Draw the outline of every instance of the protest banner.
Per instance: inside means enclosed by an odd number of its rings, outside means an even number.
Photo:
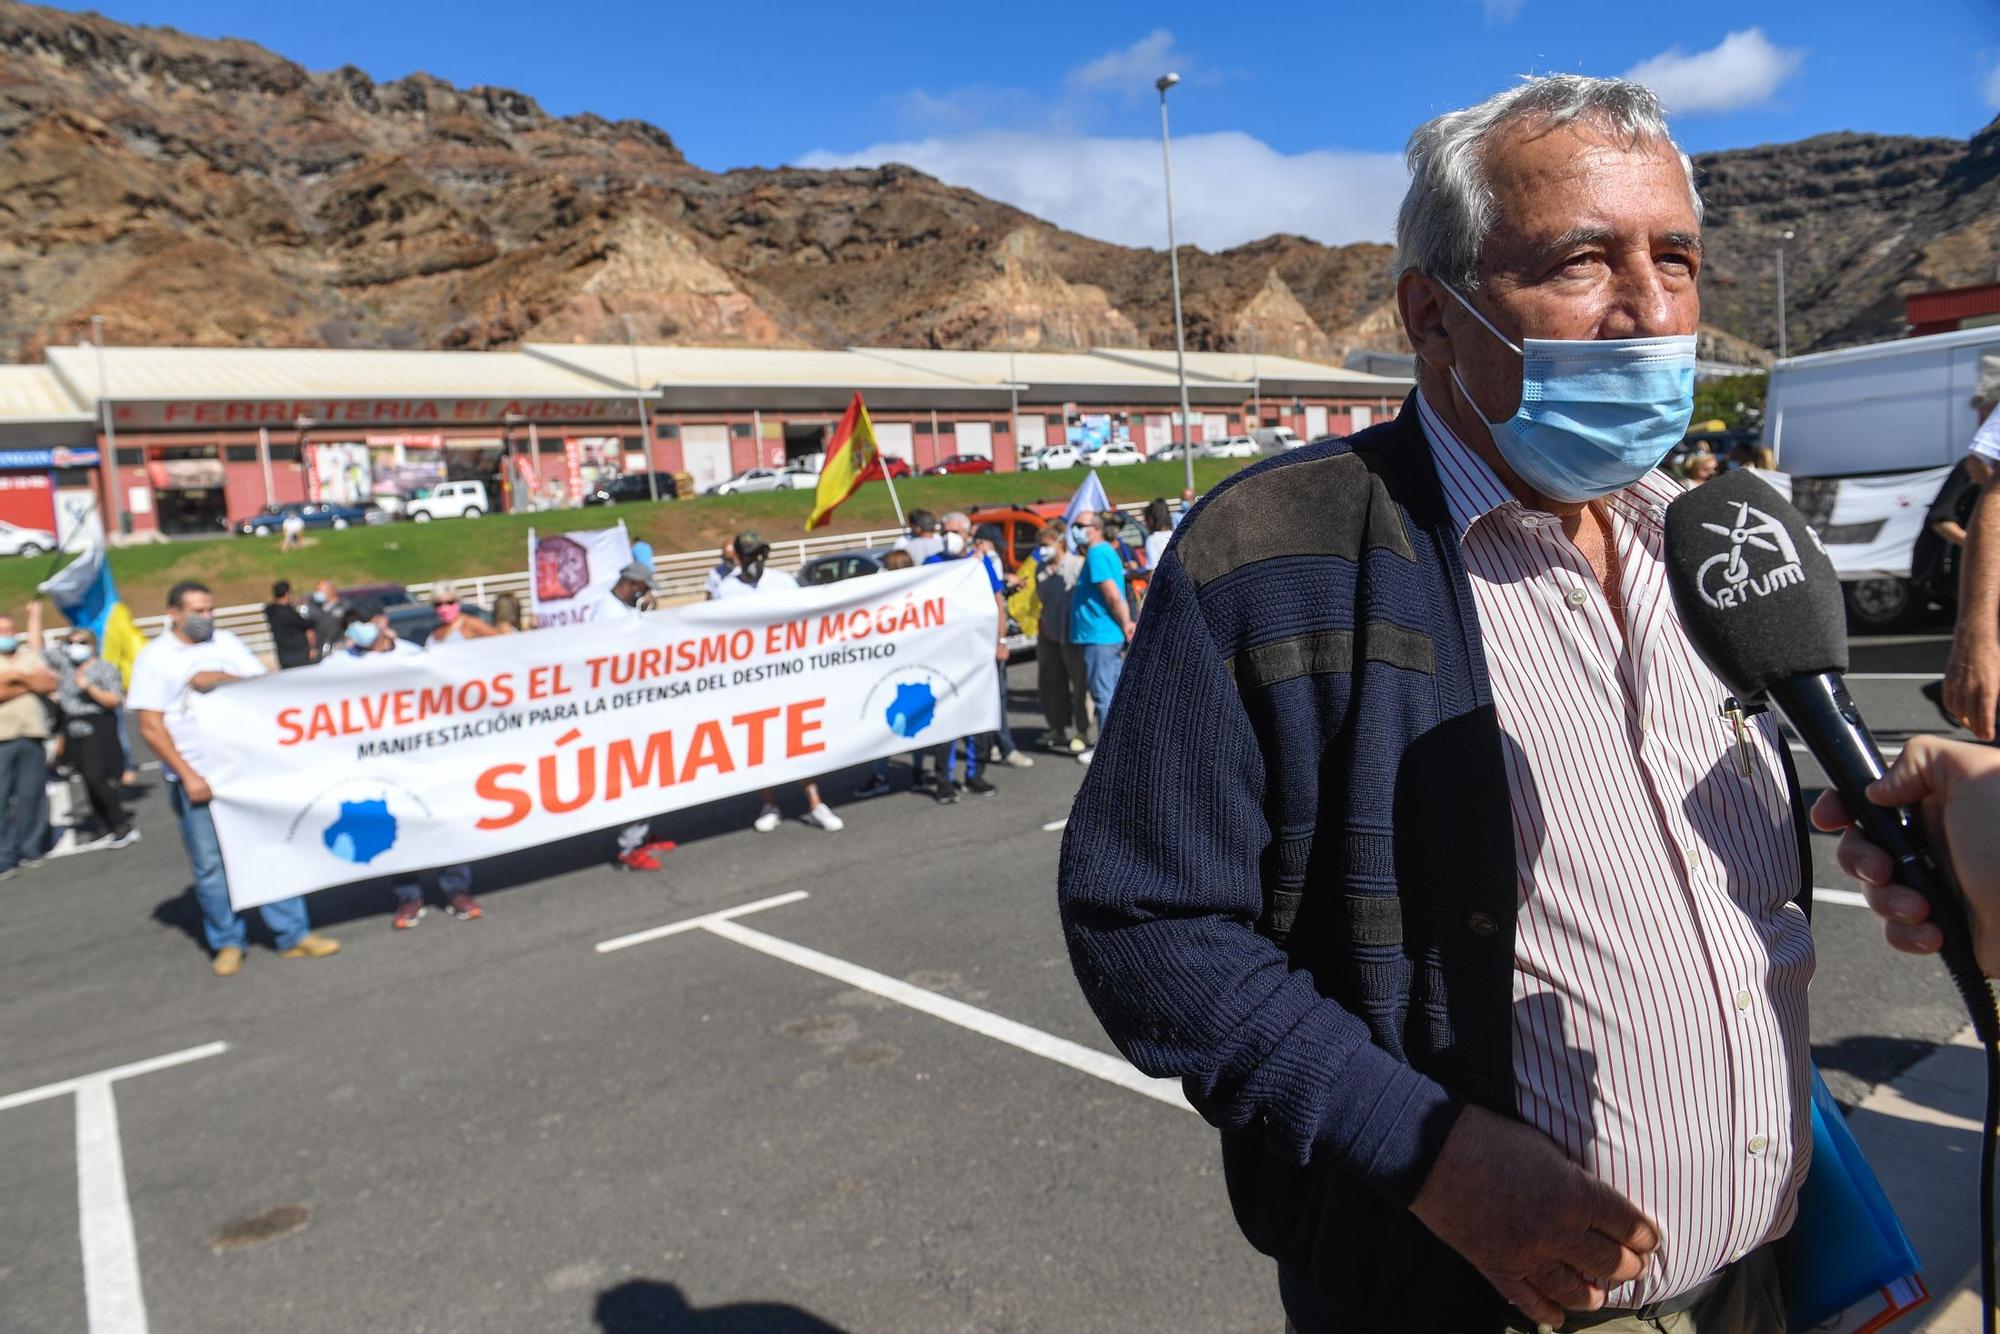
[[[333,885],[481,859],[824,773],[997,727],[999,700],[993,682],[996,609],[981,562],[968,560],[753,597],[697,604],[565,629],[445,643],[420,655],[336,655],[317,666],[223,686],[195,700],[232,902],[240,909]]]
[[[579,624],[589,621],[596,601],[616,583],[620,570],[632,560],[629,536],[621,520],[614,528],[539,535],[530,528],[528,542],[532,608],[537,629]]]

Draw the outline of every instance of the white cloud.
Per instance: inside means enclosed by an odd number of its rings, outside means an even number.
[[[896,161],[1018,207],[1065,228],[1119,244],[1165,248],[1165,223],[1159,142],[1151,138],[1115,138],[1009,131],[982,132],[876,144],[851,153],[817,151],[803,156],[799,165],[810,167],[869,166]],[[1395,209],[1408,180],[1400,154],[1314,150],[1287,155],[1243,132],[1179,135],[1172,141],[1179,241],[1214,251],[1278,232],[1295,232],[1329,244],[1391,239]]]
[[[2000,59],[1997,59],[1982,82],[1982,94],[1988,107],[1995,110],[2000,110]]]
[[[1805,54],[1802,50],[1782,48],[1772,44],[1759,27],[1755,27],[1728,35],[1714,48],[1689,54],[1677,45],[1632,67],[1624,76],[1651,87],[1670,110],[1681,113],[1724,112],[1761,104],[1774,96],[1781,84],[1801,67]]]
[[[1481,0],[1486,23],[1490,26],[1511,23],[1518,15],[1524,4],[1524,0]]]
[[[1172,31],[1163,28],[1154,30],[1128,47],[1108,53],[1070,71],[1065,80],[1072,91],[1082,93],[1114,91],[1133,97],[1150,89],[1159,76],[1171,70],[1184,73],[1189,59],[1175,49]]]

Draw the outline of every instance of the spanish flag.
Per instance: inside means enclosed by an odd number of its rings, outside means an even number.
[[[86,527],[81,538],[83,549],[77,558],[40,585],[38,591],[49,597],[72,625],[90,629],[98,640],[100,657],[116,666],[129,687],[132,664],[147,641],[117,591],[101,526],[93,518]]]
[[[813,509],[806,524],[809,530],[822,526],[830,519],[833,511],[859,488],[871,468],[879,462],[879,453],[868,413],[858,390],[836,428],[819,477]]]

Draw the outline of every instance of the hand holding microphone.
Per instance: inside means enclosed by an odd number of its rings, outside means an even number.
[[[1881,806],[1917,806],[1935,846],[1941,851],[1967,902],[1975,955],[1987,978],[2000,976],[2000,751],[1932,736],[1914,737],[1888,772],[1866,789],[1866,798]],[[1921,895],[1893,883],[1893,863],[1886,852],[1862,836],[1838,793],[1824,792],[1811,812],[1814,824],[1825,832],[1846,829],[1837,852],[1842,869],[1864,883],[1870,907],[1884,919],[1885,934],[1892,947],[1911,954],[1936,954],[1943,944],[1943,936],[1931,919],[1929,902]]]

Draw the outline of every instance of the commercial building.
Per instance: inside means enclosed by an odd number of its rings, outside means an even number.
[[[1917,337],[2000,324],[2000,282],[1911,294],[1906,297],[1907,337]]]
[[[748,467],[815,461],[854,392],[864,396],[884,451],[921,469],[952,455],[984,455],[1001,471],[1017,467],[1023,452],[1068,440],[1129,440],[1148,453],[1188,434],[1202,440],[1282,424],[1307,437],[1350,432],[1395,413],[1411,381],[1281,357],[1191,352],[1186,359],[1192,428],[1182,428],[1173,354],[1138,349],[1016,353],[886,349],[805,350],[536,344],[511,352],[52,347],[43,366],[0,367],[0,519],[54,529],[58,493],[93,496],[118,531],[175,535],[209,534],[268,505],[305,500],[395,506],[437,480],[482,480],[496,509],[571,503],[611,472],[686,472],[701,489]]]

